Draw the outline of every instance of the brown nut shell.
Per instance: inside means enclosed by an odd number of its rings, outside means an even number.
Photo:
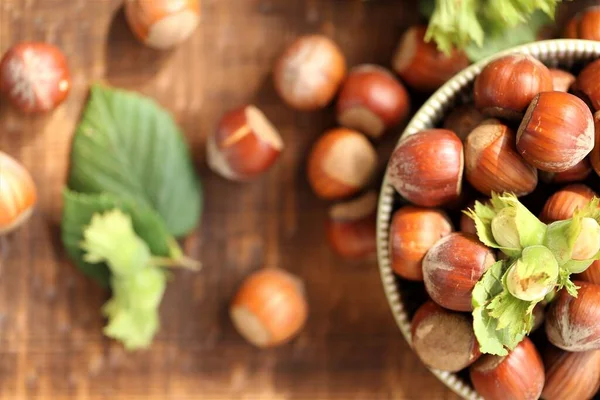
[[[516,146],[522,156],[532,165],[541,170],[552,172],[561,172],[573,167],[580,162],[590,153],[594,146],[594,123],[592,114],[586,104],[579,98],[568,93],[554,91],[538,93],[532,101],[518,129]]]
[[[598,389],[600,384],[600,350],[595,350],[583,352],[568,352],[557,348],[553,346],[547,346],[550,348],[545,349],[543,358],[544,358],[546,377],[544,388],[542,394],[542,398],[546,400],[572,400],[591,399]]]
[[[540,215],[540,219],[546,223],[550,223],[556,221],[568,219],[572,217],[576,209],[580,209],[587,205],[596,195],[594,191],[584,184],[571,184],[559,190],[549,197],[544,206]]]

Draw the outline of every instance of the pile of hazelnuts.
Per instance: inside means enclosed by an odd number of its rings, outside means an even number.
[[[575,279],[580,289],[576,298],[561,290],[549,304],[539,305],[534,311],[536,327],[545,327],[533,333],[534,342],[526,337],[508,356],[481,355],[472,325],[472,290],[487,269],[497,260],[498,254],[478,240],[473,221],[459,211],[473,206],[474,198],[485,203],[492,193],[513,192],[545,223],[571,218],[576,209],[588,204],[597,193],[591,188],[600,184],[600,59],[569,71],[549,68],[530,55],[512,54],[495,59],[485,66],[475,80],[469,101],[453,107],[439,128],[422,130],[401,140],[390,158],[388,178],[400,196],[412,204],[400,206],[392,216],[389,245],[393,269],[400,279],[423,282],[429,300],[418,308],[412,319],[412,347],[423,362],[431,368],[454,372],[468,369],[473,386],[484,399],[588,399],[597,392],[600,382],[600,265],[597,261]]]

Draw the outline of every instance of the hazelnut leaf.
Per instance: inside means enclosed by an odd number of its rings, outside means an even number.
[[[175,236],[182,236],[194,229],[200,217],[202,205],[201,186],[195,172],[188,148],[179,129],[169,114],[152,100],[130,92],[94,85],[91,89],[90,97],[73,140],[69,186],[71,190],[92,194],[107,193],[126,198],[141,206],[153,208],[164,221],[168,231]]]

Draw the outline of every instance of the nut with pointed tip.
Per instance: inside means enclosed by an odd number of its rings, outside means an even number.
[[[419,91],[426,92],[432,92],[469,65],[469,60],[463,51],[453,50],[450,55],[446,55],[438,50],[436,44],[432,41],[427,43],[424,38],[428,27],[419,24],[408,29],[403,35],[394,54],[392,66],[395,71],[406,84]]]
[[[375,191],[370,191],[359,198],[332,206],[329,211],[329,219],[327,220],[326,229],[328,240],[331,248],[340,256],[350,259],[363,259],[375,257],[376,249],[376,223],[377,195]]]
[[[546,223],[550,223],[556,221],[568,219],[572,217],[576,209],[580,209],[587,205],[597,195],[594,191],[585,185],[581,184],[573,184],[565,187],[549,197],[544,206],[540,215],[540,219]]]
[[[549,69],[552,78],[553,86],[553,90],[555,91],[568,92],[571,87],[575,81],[575,76],[569,72],[564,70],[558,69]]]
[[[553,84],[550,72],[541,62],[531,56],[522,54],[513,54],[496,59],[489,63],[476,78],[474,86],[474,96],[475,106],[484,113],[489,116],[515,120],[520,119],[533,98],[540,92],[553,90]]]
[[[274,85],[276,90],[285,103],[294,108],[307,111],[323,108],[331,102],[335,95],[346,74],[346,62],[343,54],[335,42],[323,35],[306,35],[295,40],[280,57],[276,63],[274,71]]]
[[[519,345],[506,356],[484,355],[477,360],[469,369],[471,380],[476,391],[487,400],[517,400],[537,400],[541,395],[544,385],[545,378],[543,362],[539,354],[531,340],[525,337]]]
[[[389,161],[388,176],[390,182],[402,197],[417,205],[427,207],[434,207],[449,203],[459,198],[462,190],[462,181],[464,161],[462,142],[453,132],[445,129],[429,129],[407,136],[398,144]]]
[[[471,297],[473,288],[482,276],[496,260],[493,252],[480,242],[476,236],[460,232],[449,234],[436,242],[426,254],[423,260],[423,276],[426,290],[429,295],[436,303],[445,308],[456,311],[472,311]]]
[[[370,64],[363,64],[352,69],[340,90],[337,102],[336,111],[338,123],[342,126],[360,131],[373,138],[379,138],[386,130],[399,124],[405,120],[409,112],[410,102],[407,92],[404,87],[389,71],[382,67]]]
[[[594,123],[592,114],[586,104],[576,96],[562,92],[542,92],[535,96],[527,110],[517,132],[516,147],[523,157],[532,165],[542,170],[552,172],[560,172],[568,170],[580,162],[590,153],[594,146]]]
[[[600,286],[588,282],[574,281],[579,288],[577,297],[573,297],[564,289],[559,292],[556,299],[552,302],[546,317],[546,333],[550,342],[563,350],[575,352],[600,349],[600,325],[598,321],[600,317]]]
[[[452,372],[456,372],[470,365],[481,355],[478,343],[473,330],[472,319],[464,314],[446,310],[432,301],[428,301],[417,310],[411,324],[412,348],[424,364],[431,368]]]
[[[537,185],[538,181],[537,169],[528,164],[517,151],[515,145],[515,134],[508,126],[496,119],[488,119],[476,127],[467,137],[465,144],[465,174],[468,181],[475,189],[488,196],[493,192],[499,193],[511,192],[518,196],[522,196],[533,192]]]
[[[16,109],[27,114],[41,113],[51,111],[65,100],[70,90],[71,84],[71,78],[66,59],[60,49],[53,45],[41,42],[21,42],[10,48],[0,60],[0,94],[4,95]]]
[[[369,183],[375,171],[377,164],[377,155],[372,145],[365,136],[355,131],[345,128],[337,128],[328,131],[314,144],[308,159],[308,180],[316,195],[325,199],[341,199],[357,193]]]
[[[460,139],[464,141],[472,130],[485,120],[488,118],[476,108],[473,103],[469,103],[457,107],[452,110],[445,119],[443,124],[443,128],[453,131]]]
[[[261,348],[277,346],[290,340],[299,333],[306,321],[308,314],[308,307],[305,297],[303,283],[295,276],[282,270],[273,268],[266,268],[252,274],[245,279],[232,301],[230,308],[230,316],[237,331],[250,343]]]
[[[37,193],[35,185],[31,176],[27,170],[17,161],[0,150],[0,235],[9,233],[16,229],[29,219],[37,201]]]
[[[591,399],[598,389],[600,384],[600,350],[595,350],[583,352],[568,352],[550,345],[545,349],[543,357],[545,366],[545,384],[542,394],[542,398],[546,400],[572,400]]]
[[[555,172],[540,171],[538,174],[540,178],[543,182],[556,184],[563,183],[572,183],[584,181],[592,172],[592,166],[588,158],[588,156],[574,166],[566,170],[566,171],[554,173]],[[591,156],[593,153],[590,153],[590,158]]]
[[[199,23],[200,5],[200,0],[157,0],[153,1],[143,0],[125,0],[125,13],[127,21],[133,33],[141,42],[150,47],[161,50],[169,49],[181,43],[190,37]]]
[[[588,64],[579,74],[573,86],[574,92],[591,106],[596,111],[600,111],[600,59]]]
[[[223,115],[214,134],[207,139],[207,162],[212,170],[227,179],[239,181],[249,180],[258,176],[264,172],[274,164],[283,148],[283,142],[277,130],[259,109],[252,105],[248,105],[230,111]]]
[[[428,250],[440,239],[453,231],[452,224],[446,214],[441,210],[431,209],[412,206],[404,206],[395,212],[392,218],[389,239],[390,254],[392,269],[403,278],[415,281],[423,281],[422,261]]]

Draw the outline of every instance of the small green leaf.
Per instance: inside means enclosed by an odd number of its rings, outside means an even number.
[[[129,200],[118,198],[112,195],[106,194],[97,195],[81,194],[66,190],[63,193],[64,207],[61,227],[62,231],[62,240],[66,250],[70,257],[84,273],[97,281],[104,287],[109,287],[110,272],[105,264],[90,264],[84,260],[84,252],[79,245],[83,239],[83,230],[90,222],[94,214],[105,212],[116,208],[131,216],[134,230],[148,245],[153,255],[177,258],[182,254],[177,244],[167,230],[160,218],[153,210],[135,203]]]
[[[138,205],[153,208],[162,217],[169,232],[175,236],[186,235],[197,225],[202,209],[201,189],[187,146],[179,129],[169,114],[150,99],[126,91],[111,89],[96,85],[91,88],[90,97],[74,138],[71,156],[71,168],[68,187],[78,192],[94,194],[106,193],[126,198]]]

